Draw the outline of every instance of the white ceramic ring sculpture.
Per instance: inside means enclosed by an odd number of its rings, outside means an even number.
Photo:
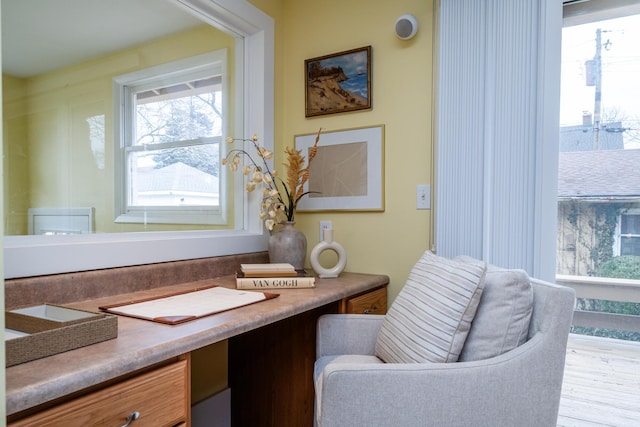
[[[320,278],[336,278],[344,269],[346,265],[346,253],[343,247],[338,243],[333,241],[333,233],[331,229],[323,229],[323,241],[319,242],[312,250],[310,256],[310,262],[313,269]],[[322,252],[327,250],[332,250],[337,254],[338,258],[337,264],[331,268],[325,268],[320,264],[319,259]]]

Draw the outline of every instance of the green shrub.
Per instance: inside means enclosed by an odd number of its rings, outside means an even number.
[[[640,256],[625,255],[612,258],[612,259],[602,264],[598,270],[596,276],[601,277],[629,279],[635,279],[640,280]]]
[[[596,276],[601,277],[640,280],[640,256],[620,256],[615,257],[601,265],[597,272]],[[587,311],[592,311],[630,315],[640,315],[640,303],[625,302],[589,299],[578,298],[578,308]],[[636,332],[608,330],[610,329],[572,327],[574,332],[586,335],[591,335],[622,339],[634,341],[640,341],[640,333]]]

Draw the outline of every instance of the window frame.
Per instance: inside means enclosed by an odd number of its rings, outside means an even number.
[[[234,230],[226,230],[95,234],[71,236],[4,236],[4,278],[28,277],[201,258],[263,251],[267,250],[268,234],[258,216],[260,199],[243,191],[241,180],[235,180],[234,214],[241,218],[234,218]],[[266,148],[273,150],[274,100],[274,19],[245,0],[169,0],[211,25],[236,37],[234,71],[235,99],[242,101],[234,107],[234,129],[245,135],[260,134]]]
[[[614,19],[632,15],[640,14],[640,3],[628,0],[563,0],[563,29],[569,27]],[[640,208],[633,207],[624,210],[617,218],[612,249],[614,257],[621,256],[622,248],[622,217],[626,215],[640,215]],[[559,250],[555,256],[559,257]],[[634,236],[640,238],[640,235],[633,235]],[[585,277],[577,275],[574,277]],[[631,201],[635,204],[637,201]]]
[[[129,206],[129,194],[131,182],[128,164],[128,153],[135,151],[133,141],[135,133],[133,117],[136,115],[134,99],[135,95],[144,89],[159,84],[174,85],[177,81],[201,79],[212,75],[221,76],[222,84],[222,110],[227,117],[229,103],[228,101],[227,54],[226,48],[215,51],[140,70],[113,78],[114,134],[115,157],[114,162],[115,178],[114,223],[227,225],[228,221],[227,214],[228,210],[226,189],[228,176],[224,167],[219,170],[219,206]],[[222,159],[223,138],[228,127],[226,117],[222,117],[222,136],[205,139],[216,142]],[[162,145],[168,148],[189,145],[194,145],[193,141],[175,141],[170,143],[146,145],[152,149],[157,149]],[[204,145],[212,142],[201,142],[196,145]]]
[[[623,235],[627,235],[622,233],[622,218],[627,215],[640,216],[640,208],[630,208],[625,211],[619,215],[618,220],[616,227],[614,245],[614,254],[617,256],[622,256],[622,239]],[[632,234],[631,237],[635,238],[640,239],[640,234]]]

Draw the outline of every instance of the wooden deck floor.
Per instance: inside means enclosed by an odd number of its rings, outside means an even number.
[[[635,427],[640,426],[640,343],[571,334],[569,337],[563,387],[558,420],[558,426],[567,427],[589,427],[598,426]]]

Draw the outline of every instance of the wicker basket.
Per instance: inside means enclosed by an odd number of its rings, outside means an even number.
[[[45,304],[41,305],[5,311],[5,327],[12,331],[6,335],[20,335],[10,338],[5,336],[6,352],[6,367],[23,363],[115,338],[117,337],[117,317],[112,315],[85,311],[59,306]]]

